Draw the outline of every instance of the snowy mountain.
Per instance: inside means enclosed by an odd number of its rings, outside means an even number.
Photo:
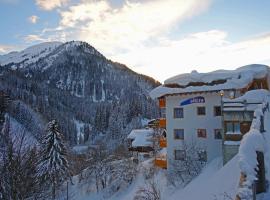
[[[53,51],[56,48],[63,43],[57,42],[47,42],[45,43],[39,44],[28,48],[19,52],[12,52],[5,55],[0,56],[0,65],[12,65],[13,69],[16,69],[17,67],[21,68],[32,63],[34,63],[38,61],[39,59],[43,58]]]
[[[13,105],[12,112],[12,117],[16,119],[19,118],[20,113],[13,110],[25,111],[27,107],[30,111],[26,112],[28,117],[32,116],[34,112],[38,113],[45,123],[52,119],[56,119],[60,124],[61,129],[64,133],[67,139],[73,144],[83,143],[88,142],[92,143],[96,140],[100,139],[109,138],[117,143],[126,134],[133,128],[141,127],[141,118],[151,118],[157,116],[157,108],[155,103],[149,98],[148,94],[150,90],[160,84],[152,78],[136,73],[128,68],[124,65],[108,60],[92,46],[84,42],[73,42],[61,43],[57,42],[45,43],[30,47],[20,52],[13,52],[0,57],[0,89],[6,92],[14,100],[21,102]],[[27,122],[23,122],[26,127],[30,127]],[[19,109],[22,105],[24,109]],[[34,133],[35,136],[40,133]],[[20,119],[17,120],[22,123]]]

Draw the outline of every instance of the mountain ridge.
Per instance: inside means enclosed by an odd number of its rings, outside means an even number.
[[[33,60],[30,59],[32,55],[28,55],[29,59],[17,63],[10,62],[0,66],[0,89],[8,93],[13,99],[22,101],[24,104],[28,105],[30,109],[42,114],[42,116],[47,122],[51,119],[59,119],[61,127],[66,137],[72,145],[80,143],[77,134],[83,132],[83,142],[94,142],[99,134],[102,133],[111,139],[116,141],[122,139],[133,128],[137,128],[140,126],[139,122],[141,118],[151,118],[156,117],[158,113],[156,105],[149,97],[148,92],[161,83],[148,76],[139,74],[130,69],[125,65],[109,60],[100,53],[93,47],[87,43],[79,41],[73,41],[57,45],[58,46],[40,54],[36,54]],[[78,120],[83,125],[80,132],[76,126]]]

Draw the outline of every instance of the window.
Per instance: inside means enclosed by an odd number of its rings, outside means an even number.
[[[174,129],[174,139],[178,139],[183,140],[184,138],[184,129]]]
[[[214,139],[222,139],[222,132],[221,134],[222,129],[215,129],[214,132]]]
[[[185,160],[186,156],[186,154],[185,150],[175,150],[175,160]]]
[[[202,150],[198,151],[198,160],[204,162],[208,161],[207,160],[207,152],[205,150]]]
[[[234,132],[240,132],[240,124],[241,123],[238,122],[234,123]]]
[[[174,118],[184,118],[184,115],[183,108],[174,108]]]
[[[219,106],[215,106],[214,109],[214,116],[221,116],[221,107]]]
[[[235,133],[233,132],[237,133],[238,132],[239,134],[240,130],[240,123],[238,122],[226,122],[225,129],[227,133],[230,132],[231,133]]]
[[[207,137],[206,133],[206,129],[197,129],[197,136],[202,138],[206,138]]]
[[[234,131],[233,124],[232,122],[227,122],[226,125],[226,130],[225,128],[226,132],[234,132],[233,129]]]
[[[197,107],[197,115],[205,115],[206,113],[205,107]]]

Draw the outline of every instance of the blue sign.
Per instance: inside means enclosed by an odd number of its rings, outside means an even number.
[[[205,103],[205,98],[201,96],[198,96],[193,98],[187,99],[185,100],[180,103],[180,106],[183,106],[195,103]]]

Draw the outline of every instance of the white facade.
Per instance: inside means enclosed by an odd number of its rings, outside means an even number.
[[[203,157],[199,156],[194,150],[191,154],[205,160],[208,162],[217,157],[223,157],[222,138],[215,137],[215,130],[219,129],[223,134],[223,121],[222,116],[216,116],[214,113],[215,107],[221,106],[221,97],[219,91],[226,91],[223,97],[229,99],[239,97],[243,93],[249,90],[265,89],[269,90],[270,80],[270,70],[268,66],[255,64],[241,67],[234,70],[219,70],[207,73],[199,73],[193,70],[191,73],[181,74],[165,80],[164,84],[159,86],[150,92],[150,95],[153,99],[160,98],[160,108],[163,108],[166,103],[166,116],[164,116],[164,111],[162,111],[162,118],[166,118],[167,142],[167,161],[168,169],[173,168],[172,162],[177,162],[185,157],[185,150],[191,146],[196,146],[196,151],[202,152],[204,149]],[[197,107],[205,107],[205,114],[198,116]],[[164,128],[164,119],[160,119],[160,126]],[[176,110],[178,118],[174,116],[174,108],[181,108]],[[202,129],[200,133],[198,138],[198,129]],[[256,99],[257,95],[251,95]],[[191,101],[184,102],[189,99]],[[183,109],[183,117],[181,109]],[[181,150],[176,152],[174,150]]]
[[[206,150],[207,154],[207,162],[208,162],[217,157],[222,156],[222,139],[215,139],[215,129],[222,129],[222,121],[221,116],[214,116],[214,106],[221,106],[221,98],[218,92],[207,92],[199,94],[189,94],[183,95],[183,94],[168,96],[166,96],[166,118],[167,140],[167,149],[168,169],[170,169],[170,162],[174,162],[175,158],[175,150],[184,150],[184,143],[187,145],[195,145],[200,149]],[[199,96],[204,97],[205,101],[204,103],[194,103],[182,106],[180,106],[180,103],[187,99],[197,97]],[[184,129],[184,139],[174,139],[174,129]],[[174,118],[174,108],[179,108],[179,107],[183,108],[184,115],[183,118]],[[202,138],[197,136],[197,129],[206,129],[206,138]],[[201,106],[205,107],[206,115],[197,115],[197,107],[201,107]]]

